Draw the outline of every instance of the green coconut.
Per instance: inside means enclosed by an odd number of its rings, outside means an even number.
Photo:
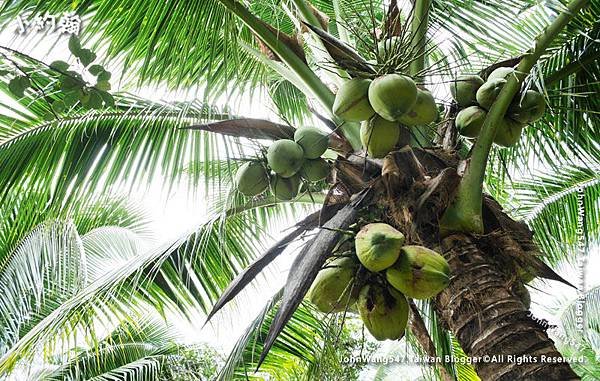
[[[308,298],[321,312],[328,313],[344,311],[346,307],[354,304],[357,301],[358,287],[354,286],[354,279],[357,269],[357,263],[352,259],[348,257],[341,257],[329,261],[319,272],[314,281],[308,293]]]
[[[365,326],[376,340],[380,341],[387,340],[397,340],[403,337],[407,325],[409,308],[406,298],[402,294],[391,288],[385,287],[375,284],[363,286],[360,292],[357,303],[357,307],[362,320]]]
[[[360,78],[354,78],[341,85],[336,95],[332,110],[335,115],[346,121],[357,121],[355,122],[366,120],[373,116],[375,113],[369,102],[368,95],[368,91],[371,80]]]
[[[376,158],[382,158],[395,148],[400,136],[400,129],[398,123],[388,121],[377,115],[367,121],[362,122],[360,132],[361,141],[369,156]]]
[[[301,182],[299,176],[295,175],[291,177],[285,178],[279,175],[276,175],[272,177],[270,184],[272,194],[279,200],[286,201],[294,199],[298,194],[300,187]]]
[[[476,98],[479,105],[487,110],[488,110],[496,99],[503,87],[507,81],[501,78],[496,78],[487,81],[479,88],[476,94]]]
[[[438,116],[438,109],[433,96],[429,91],[418,89],[416,102],[415,103],[410,110],[400,117],[399,120],[402,124],[409,126],[424,125],[434,122]]]
[[[310,182],[314,182],[322,180],[326,178],[330,171],[330,167],[328,163],[324,159],[321,158],[317,159],[306,159],[300,171],[301,177]]]
[[[510,147],[515,145],[520,139],[524,124],[520,123],[509,118],[505,117],[497,128],[496,135],[494,139],[494,143],[501,146],[506,147]]]
[[[450,91],[453,98],[460,107],[465,107],[477,104],[476,103],[476,94],[478,89],[482,86],[484,82],[482,78],[476,75],[461,75],[452,82],[450,86]]]
[[[247,196],[255,196],[265,191],[269,185],[269,178],[267,172],[262,164],[258,162],[247,162],[238,168],[234,180],[235,188],[241,193]]]
[[[495,79],[503,79],[508,80],[509,75],[513,74],[515,71],[515,69],[511,67],[499,67],[493,71],[488,75],[487,80],[488,81]]]
[[[397,121],[399,118],[413,107],[417,99],[417,88],[413,80],[409,77],[397,74],[389,74],[380,77],[372,81],[368,92],[369,102],[378,115],[389,121]]]
[[[372,223],[362,227],[355,237],[355,248],[359,261],[369,270],[375,272],[381,271],[389,267],[395,263],[399,256],[401,247],[404,243],[405,238],[403,234],[388,224],[382,223]]]
[[[304,152],[301,146],[292,140],[282,139],[272,143],[267,152],[267,158],[268,164],[273,171],[282,177],[290,177],[296,174],[303,164]]]
[[[377,49],[378,57],[385,60],[386,58],[391,57],[399,53],[399,51],[402,45],[402,39],[397,36],[392,36],[392,37],[379,41],[377,45]]]
[[[299,127],[294,134],[294,140],[303,150],[305,159],[315,159],[320,157],[327,150],[329,143],[329,137],[327,133],[315,127]]]
[[[435,296],[448,285],[450,271],[449,266],[445,259],[438,253],[425,247],[409,245],[402,247],[400,255],[395,264],[386,270],[386,277],[389,283],[395,288],[407,296],[416,299],[426,299]]]
[[[477,137],[485,120],[487,113],[485,110],[478,106],[470,106],[460,111],[457,115],[455,120],[455,124],[459,131],[461,135],[468,137],[473,138]]]
[[[515,97],[509,107],[507,114],[510,118],[521,123],[529,123],[537,121],[544,115],[546,108],[546,103],[542,94],[533,90],[528,90],[521,96]]]

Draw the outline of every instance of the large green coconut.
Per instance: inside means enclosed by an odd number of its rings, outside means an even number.
[[[292,140],[282,139],[272,143],[267,152],[267,158],[268,164],[274,172],[281,176],[286,178],[295,175],[301,167],[303,163],[304,152],[301,146]]]
[[[371,157],[378,158],[382,158],[395,148],[400,136],[400,129],[397,122],[391,122],[384,119],[377,115],[374,116],[374,117],[367,121],[362,122],[360,132],[361,141],[363,146]]]
[[[412,108],[416,101],[417,97],[417,88],[414,82],[411,78],[397,74],[389,74],[380,77],[372,81],[368,93],[369,101],[374,110],[382,117],[389,121],[396,121],[404,114]]]
[[[324,159],[320,158],[318,159],[309,159],[305,160],[300,172],[301,177],[310,182],[314,182],[322,180],[326,178],[330,171],[330,167],[328,163]]]
[[[465,107],[477,104],[476,103],[476,94],[478,89],[482,86],[484,82],[482,78],[476,75],[461,75],[452,82],[450,86],[450,91],[453,98],[460,107]]]
[[[399,256],[401,247],[404,243],[405,238],[403,234],[388,224],[382,223],[372,223],[362,227],[355,237],[355,247],[356,253],[361,263],[369,270],[375,272],[381,271],[389,267],[395,263]]]
[[[281,177],[280,175],[276,175],[272,177],[270,184],[272,193],[278,200],[286,201],[294,199],[298,194],[300,187],[301,183],[299,175],[295,175],[291,177],[287,178]]]
[[[494,139],[494,143],[504,147],[510,147],[515,145],[520,139],[520,138],[524,124],[520,123],[509,118],[505,117],[497,128],[496,135]]]
[[[373,116],[375,112],[369,102],[368,95],[368,91],[371,80],[360,78],[354,78],[341,85],[336,95],[332,110],[335,115],[346,121],[361,121],[366,120]]]
[[[404,295],[391,288],[385,287],[375,284],[363,286],[360,292],[357,303],[359,313],[364,324],[375,339],[380,341],[387,340],[398,340],[404,336],[405,331],[408,319],[408,304]]]
[[[386,273],[386,277],[389,283],[395,288],[407,296],[416,299],[424,299],[432,297],[436,295],[448,285],[450,271],[449,266],[445,259],[441,255],[434,251],[420,246],[413,246],[409,245],[402,248],[399,258],[393,266],[387,269]]]
[[[509,107],[507,114],[510,118],[521,123],[528,123],[537,121],[544,115],[546,107],[546,103],[542,94],[533,90],[528,90],[521,96],[516,96]]]
[[[269,178],[266,170],[262,164],[258,162],[247,162],[238,168],[235,176],[234,183],[237,190],[241,193],[247,196],[255,196],[261,193],[267,189],[269,185]]]
[[[299,127],[294,134],[294,141],[303,148],[304,157],[308,159],[315,159],[320,157],[327,150],[329,143],[329,138],[328,134],[315,127]]]
[[[493,71],[488,75],[487,80],[488,81],[495,79],[503,79],[508,80],[510,75],[514,73],[515,69],[511,67],[499,67]]]
[[[308,298],[320,311],[325,313],[340,312],[355,303],[357,299],[358,289],[354,284],[354,277],[357,270],[357,263],[352,259],[348,257],[341,257],[330,261],[320,270],[311,287],[308,293]]]
[[[468,137],[473,138],[477,137],[485,120],[487,113],[485,110],[478,106],[470,106],[460,111],[457,115],[455,120],[455,124],[459,131],[461,135]]]
[[[438,115],[438,109],[433,96],[429,91],[418,89],[417,96],[417,100],[410,110],[400,117],[399,120],[402,124],[409,126],[424,125],[431,123],[437,119]]]
[[[479,105],[487,110],[489,110],[491,106],[496,99],[503,87],[507,81],[501,78],[495,78],[484,83],[479,89],[476,94],[476,98]]]

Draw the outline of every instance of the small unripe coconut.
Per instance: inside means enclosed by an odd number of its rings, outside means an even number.
[[[372,81],[368,93],[369,101],[374,110],[382,117],[389,121],[396,121],[414,106],[417,98],[417,88],[413,80],[409,77],[397,74],[389,74],[380,77]]]
[[[476,94],[476,98],[479,105],[487,110],[488,110],[496,99],[503,87],[507,81],[504,79],[499,78],[495,78],[484,83],[479,89]]]
[[[426,299],[435,296],[448,285],[450,271],[449,266],[445,259],[438,253],[425,247],[408,245],[402,248],[400,255],[396,263],[386,271],[386,277],[389,283],[395,288],[407,296],[416,299]]]
[[[485,110],[478,106],[470,106],[460,111],[457,115],[455,120],[455,124],[459,131],[461,135],[468,137],[473,138],[477,137],[485,120],[487,113]]]
[[[395,263],[399,256],[401,247],[404,243],[405,238],[403,234],[388,224],[382,223],[372,223],[362,227],[355,237],[355,248],[357,256],[361,263],[369,270],[375,272],[381,271],[389,267]]]
[[[361,121],[366,120],[373,116],[375,113],[369,102],[368,95],[368,91],[371,80],[360,78],[354,78],[343,83],[337,92],[332,110],[335,115],[346,121]]]
[[[367,121],[362,122],[360,132],[361,141],[369,156],[376,158],[382,158],[395,148],[400,136],[400,129],[398,123],[388,121],[377,115]]]
[[[330,167],[328,163],[324,159],[320,158],[318,159],[309,159],[305,160],[300,172],[301,177],[310,182],[314,182],[322,180],[326,178],[330,171]]]
[[[269,185],[269,178],[267,172],[261,163],[257,162],[247,162],[238,168],[234,180],[235,188],[241,193],[247,196],[255,196],[265,191]]]
[[[270,185],[272,194],[279,200],[286,201],[294,199],[298,194],[300,187],[301,182],[298,174],[288,178],[281,177],[280,175],[276,175],[272,177]]]
[[[476,104],[476,95],[477,91],[484,83],[483,79],[477,75],[461,75],[452,82],[450,86],[450,91],[453,98],[460,107],[467,107]]]
[[[402,39],[397,36],[392,36],[392,37],[379,41],[377,45],[377,49],[378,57],[384,60],[387,58],[392,57],[397,54],[398,54],[400,49],[402,45]]]
[[[267,152],[267,158],[268,164],[274,172],[281,176],[286,178],[295,175],[299,170],[303,164],[304,152],[301,146],[292,140],[282,139],[272,143]]]
[[[503,79],[508,80],[509,76],[515,72],[515,69],[511,67],[499,67],[493,71],[488,75],[487,80],[488,81],[495,79]]]
[[[294,134],[294,140],[303,150],[305,159],[315,159],[320,157],[327,150],[329,143],[329,138],[328,134],[315,127],[299,127]]]
[[[509,118],[505,117],[497,128],[496,131],[496,135],[494,139],[494,143],[501,146],[506,147],[510,147],[515,145],[520,139],[520,138],[524,124],[520,123]]]
[[[375,284],[365,286],[361,289],[357,303],[359,313],[364,324],[374,338],[380,341],[387,340],[397,340],[403,337],[407,325],[409,308],[406,298],[402,294],[391,288],[382,286]]]
[[[516,96],[509,107],[507,114],[510,118],[521,123],[528,123],[537,121],[544,115],[546,107],[546,103],[542,94],[533,90],[528,90],[521,96]]]
[[[330,313],[344,311],[347,306],[351,306],[356,302],[358,293],[358,287],[354,286],[354,277],[358,267],[356,262],[352,259],[348,257],[341,257],[329,261],[319,272],[314,281],[308,293],[308,298],[321,312]]]
[[[416,102],[409,111],[400,117],[399,120],[402,124],[409,126],[424,125],[434,122],[438,116],[438,109],[433,96],[429,91],[418,89]]]

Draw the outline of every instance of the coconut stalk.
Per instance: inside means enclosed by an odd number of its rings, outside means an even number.
[[[219,0],[226,8],[234,14],[257,36],[296,74],[319,101],[326,110],[331,111],[335,97],[333,93],[305,63],[287,46],[279,41],[278,36],[268,28],[266,23],[250,12],[248,8],[236,0]],[[354,149],[360,149],[361,145],[358,128],[353,124],[343,124],[341,127],[343,134],[350,143]],[[342,123],[334,117],[336,124]]]
[[[489,111],[473,149],[471,157],[467,159],[465,172],[457,190],[456,196],[443,215],[440,221],[440,235],[445,236],[455,232],[483,234],[484,230],[482,214],[483,186],[484,177],[490,151],[498,126],[501,122],[512,100],[519,90],[525,78],[553,40],[560,32],[575,16],[582,8],[589,4],[589,0],[573,0],[567,6],[546,29],[535,40],[534,47],[524,55],[517,67],[514,75],[510,75],[505,85],[491,107]]]

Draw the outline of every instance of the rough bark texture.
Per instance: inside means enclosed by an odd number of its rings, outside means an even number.
[[[442,250],[450,265],[453,276],[447,289],[438,295],[436,302],[437,312],[457,338],[465,352],[470,356],[477,358],[496,355],[504,355],[504,361],[495,362],[485,361],[473,364],[481,380],[558,380],[562,381],[579,379],[567,363],[548,363],[543,359],[555,359],[561,356],[546,333],[545,328],[534,320],[518,296],[510,290],[511,279],[502,270],[501,261],[496,261],[491,251],[483,252],[473,238],[465,235],[452,235],[442,240]],[[509,355],[521,357],[525,360],[523,364],[518,365],[516,361],[507,359]]]

